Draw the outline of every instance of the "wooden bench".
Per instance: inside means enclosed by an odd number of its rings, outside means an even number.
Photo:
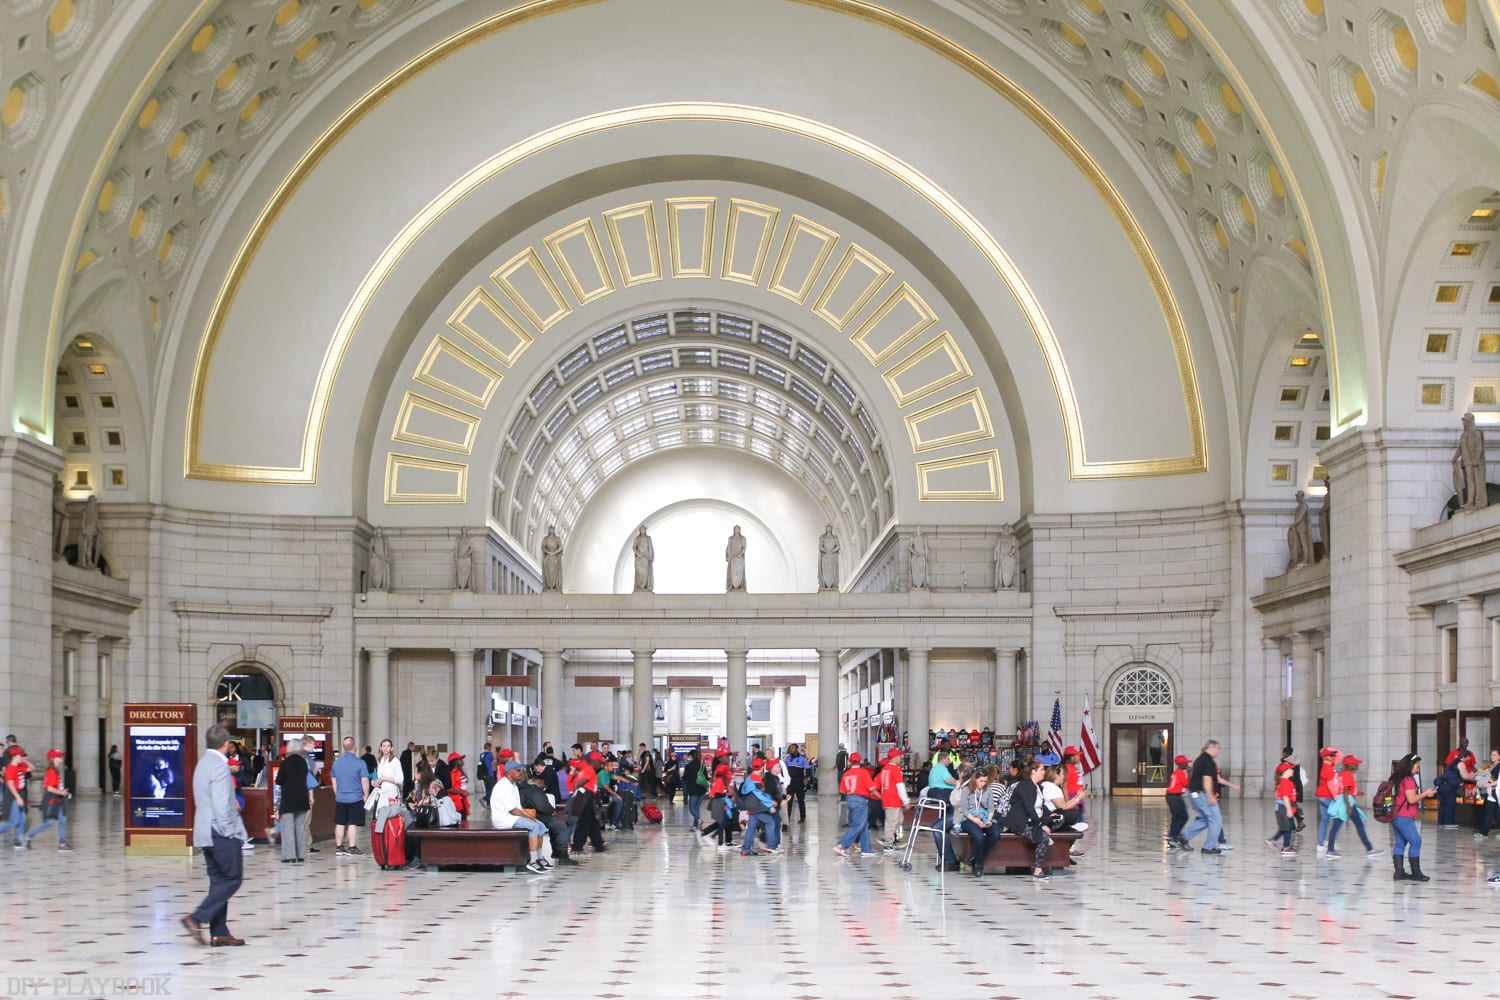
[[[999,839],[991,848],[985,860],[985,868],[990,869],[1014,868],[1031,871],[1034,850],[1030,842],[1014,834],[1003,832]],[[1045,856],[1045,865],[1050,868],[1064,868],[1076,864],[1069,855],[1070,846],[1082,837],[1082,833],[1067,831],[1052,834],[1052,841]],[[954,853],[960,862],[968,862],[971,851],[970,837],[962,832],[951,834]],[[935,854],[936,848],[929,831],[922,831],[918,836],[921,840],[918,845],[920,850],[924,843]]]
[[[517,870],[529,861],[529,838],[525,831],[492,829],[486,824],[471,826],[468,820],[454,827],[418,829],[409,829],[408,834],[420,841],[422,863],[430,870],[440,871],[442,867],[456,865],[495,866]]]

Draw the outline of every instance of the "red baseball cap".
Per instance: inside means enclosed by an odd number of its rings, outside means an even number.
[[[447,763],[451,764],[456,761],[460,761],[466,759],[464,754],[459,752],[454,752],[449,754],[446,759]]]
[[[902,756],[902,752],[897,748],[893,747],[888,751],[886,759],[889,760],[896,759]]]
[[[1332,756],[1338,756],[1340,752],[1338,749],[1330,746],[1324,748],[1319,751],[1319,757]]]
[[[54,748],[49,750],[45,756],[49,759],[57,759],[64,758],[65,754],[62,750]]]
[[[1185,755],[1177,755],[1174,759],[1174,764],[1184,765],[1190,763],[1190,759]]]
[[[1061,756],[1065,757],[1069,755],[1081,755],[1081,750],[1075,746],[1068,745],[1063,750]]]
[[[853,764],[857,764],[862,762],[862,756],[857,752],[849,754],[848,763]]]
[[[10,756],[25,756],[26,754],[23,748],[18,745],[9,748],[8,752]]]
[[[764,759],[758,758],[752,760],[751,765],[752,770],[760,770],[764,769],[766,763]]]
[[[1277,775],[1290,772],[1295,769],[1291,763],[1282,762],[1277,767],[1275,772]]]
[[[567,761],[567,766],[570,768],[577,768],[583,766],[586,762],[580,758],[572,758]]]
[[[1345,766],[1358,766],[1364,762],[1353,754],[1345,756],[1343,760]]]

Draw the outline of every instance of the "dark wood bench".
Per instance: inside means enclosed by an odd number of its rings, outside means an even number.
[[[453,827],[408,830],[409,835],[420,840],[422,864],[430,870],[439,871],[444,866],[462,865],[507,867],[514,871],[525,865],[530,857],[528,835],[522,830],[499,830],[490,828],[487,823],[471,826],[468,820]]]
[[[1015,868],[1029,871],[1032,866],[1034,850],[1030,842],[1012,833],[1003,833],[991,848],[984,863],[987,869]],[[1069,853],[1071,845],[1082,838],[1082,833],[1067,831],[1052,834],[1052,842],[1044,858],[1048,868],[1064,868],[1075,864]],[[968,862],[971,851],[970,837],[963,832],[951,833],[954,855],[962,862]],[[930,831],[925,830],[915,835],[919,838],[918,851],[937,853]]]

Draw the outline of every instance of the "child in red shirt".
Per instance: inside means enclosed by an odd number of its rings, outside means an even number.
[[[1291,773],[1295,765],[1283,761],[1276,769],[1277,778],[1275,812],[1278,828],[1278,834],[1268,839],[1267,844],[1274,847],[1278,840],[1282,841],[1281,853],[1283,857],[1294,857],[1297,852],[1292,846],[1292,836],[1295,829],[1295,819],[1297,811],[1295,786],[1291,779]]]
[[[1166,791],[1166,799],[1171,818],[1166,840],[1169,847],[1182,847],[1181,833],[1188,821],[1188,810],[1183,798],[1189,781],[1188,766],[1191,762],[1187,756],[1179,755],[1174,758],[1175,767],[1170,776]]]
[[[4,770],[4,795],[8,802],[8,818],[0,827],[0,836],[10,830],[14,830],[14,848],[24,849],[24,838],[27,819],[29,774],[32,770],[23,748],[14,745],[8,750],[9,755]]]
[[[1357,804],[1358,789],[1356,773],[1362,761],[1354,755],[1348,755],[1342,761],[1344,770],[1335,778],[1337,796],[1349,820],[1353,823],[1369,857],[1379,856],[1382,852],[1374,847],[1367,835],[1363,821],[1364,817]],[[1343,819],[1335,817],[1331,821],[1328,837],[1326,857],[1335,859],[1340,857],[1335,848],[1336,837],[1343,824]]]
[[[56,748],[47,752],[48,768],[44,776],[43,821],[25,837],[24,846],[29,849],[36,836],[45,829],[56,824],[58,831],[58,851],[72,851],[66,841],[67,819],[65,809],[66,800],[71,798],[71,791],[63,784],[63,767],[64,753]]]

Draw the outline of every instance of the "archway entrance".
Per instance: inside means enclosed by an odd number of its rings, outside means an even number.
[[[1163,672],[1148,666],[1136,665],[1126,669],[1115,685],[1110,701],[1111,793],[1116,794],[1161,794],[1165,789],[1175,754],[1175,706],[1171,681]]]
[[[278,708],[279,699],[275,679],[255,663],[247,662],[230,667],[217,682],[213,696],[215,721],[229,730],[231,737],[252,751],[266,742],[275,731],[279,715]]]

